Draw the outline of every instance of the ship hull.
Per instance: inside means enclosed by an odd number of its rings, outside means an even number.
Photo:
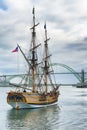
[[[22,103],[16,102],[11,102],[8,104],[12,106],[12,108],[17,109],[29,109],[40,108],[45,107],[52,106],[57,104],[57,101],[53,103],[40,105],[36,104],[31,104],[20,102]]]
[[[38,108],[50,106],[57,104],[58,98],[58,93],[55,94],[57,95],[51,95],[49,94],[45,96],[37,94],[38,93],[24,93],[10,92],[9,94],[8,92],[7,100],[8,104],[12,106],[12,108],[19,109],[30,108],[28,109],[34,108]]]

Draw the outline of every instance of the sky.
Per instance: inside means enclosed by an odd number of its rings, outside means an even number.
[[[28,49],[30,45],[31,41],[31,32],[30,27],[32,27],[32,8],[35,7],[36,20],[37,24],[39,21],[40,25],[37,28],[37,42],[43,44],[44,42],[44,24],[46,20],[47,27],[48,37],[50,37],[49,46],[49,50],[52,55],[52,62],[55,63],[59,63],[64,64],[72,68],[77,72],[80,72],[83,68],[87,73],[87,0],[54,0],[56,1],[50,0],[43,0],[45,1],[37,0],[0,0],[0,75],[5,74],[11,74],[20,73],[25,71],[26,66],[25,62],[20,53],[20,52],[16,53],[12,53],[12,51],[17,45],[18,44],[22,47],[25,53]],[[57,72],[60,72],[69,71],[64,68],[60,66],[56,66],[57,68]]]

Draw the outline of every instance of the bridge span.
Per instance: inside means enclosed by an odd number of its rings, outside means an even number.
[[[66,75],[64,74],[68,75],[71,74],[71,75],[76,77],[77,81],[78,82],[74,84],[70,83],[72,84],[68,83],[59,83],[60,86],[70,86],[83,87],[87,87],[87,78],[84,76],[87,75],[87,72],[83,71],[85,70],[81,70],[81,72],[76,72],[75,70],[68,66],[64,64],[60,63],[54,63],[50,65],[52,66],[56,66],[56,67],[60,66],[68,70],[68,72],[64,72],[56,73],[53,74],[60,75]],[[27,74],[16,74],[10,75],[11,74],[7,75],[0,75],[0,87],[1,85],[4,86],[8,86],[11,80],[15,78],[19,78],[18,77],[22,78],[25,77],[23,76]]]

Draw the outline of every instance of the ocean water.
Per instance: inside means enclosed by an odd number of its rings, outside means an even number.
[[[70,86],[66,87],[60,87],[60,95],[59,100],[57,105],[49,107],[37,109],[29,109],[15,110],[11,108],[12,107],[8,105],[6,101],[7,93],[8,91],[13,90],[9,87],[0,87],[0,129],[3,130],[87,130],[87,89],[85,88],[77,88]]]

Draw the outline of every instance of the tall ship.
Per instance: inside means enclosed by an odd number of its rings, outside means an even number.
[[[39,23],[36,24],[35,21],[35,9],[34,7],[32,12],[33,16],[33,26],[31,27],[32,33],[32,38],[28,56],[25,55],[23,51],[19,45],[18,46],[19,49],[26,61],[28,66],[27,74],[24,75],[23,82],[25,78],[25,82],[23,84],[22,81],[18,84],[14,84],[10,83],[10,85],[12,85],[16,87],[16,89],[17,90],[8,92],[7,99],[7,103],[12,106],[12,107],[16,109],[29,108],[37,108],[49,106],[57,104],[59,95],[59,88],[58,84],[56,84],[55,78],[54,71],[51,64],[51,55],[49,54],[48,43],[49,39],[47,35],[47,31],[46,22],[44,26],[45,34],[43,57],[41,61],[39,63],[38,56],[39,47],[41,44],[36,44],[36,27],[37,27]]]

